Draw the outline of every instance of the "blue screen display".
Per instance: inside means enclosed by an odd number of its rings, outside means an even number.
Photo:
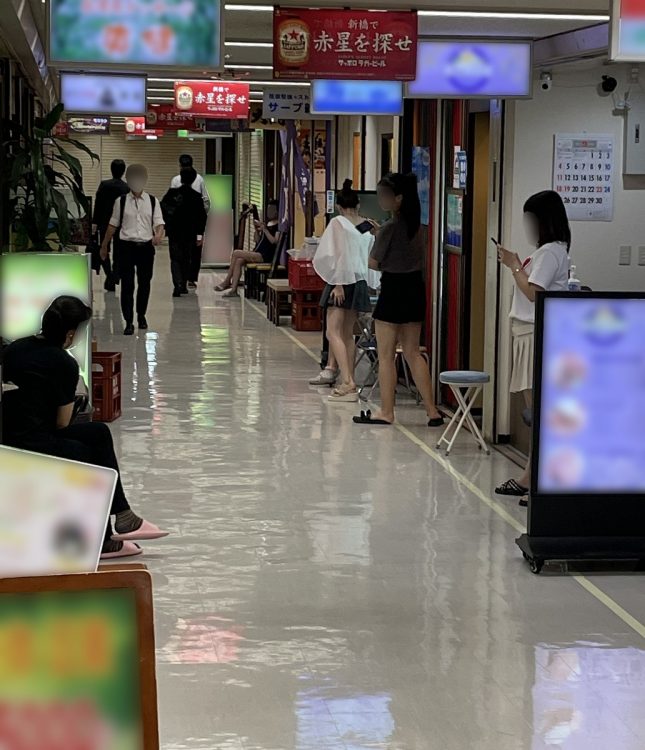
[[[316,114],[401,115],[403,106],[402,87],[401,82],[363,80],[359,81],[347,80],[313,80],[312,85],[311,111]]]
[[[645,491],[645,337],[645,299],[595,299],[584,294],[579,297],[545,299],[541,406],[538,466],[538,491],[542,494],[583,493],[641,493]]]
[[[432,41],[419,42],[416,79],[408,84],[407,95],[413,97],[463,97],[476,98],[529,96],[531,92],[531,42],[520,43],[484,41]]]

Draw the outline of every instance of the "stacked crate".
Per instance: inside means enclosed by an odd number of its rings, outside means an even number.
[[[121,352],[92,352],[92,404],[94,408],[93,421],[112,422],[121,416]]]
[[[320,307],[320,298],[326,283],[316,274],[311,260],[290,259],[288,273],[289,282],[292,292],[292,327],[298,331],[322,331],[322,311]]]

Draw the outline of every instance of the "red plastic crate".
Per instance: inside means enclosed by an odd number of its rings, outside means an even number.
[[[103,422],[111,422],[120,417],[122,412],[121,405],[121,384],[120,373],[110,378],[94,378],[92,384],[92,404],[94,408],[93,420]]]
[[[92,371],[95,377],[100,378],[109,378],[121,373],[121,352],[92,352]]]
[[[322,330],[322,310],[318,304],[306,303],[302,303],[297,301],[293,301],[292,306],[292,326],[294,330],[301,331],[318,331]]]
[[[318,276],[314,269],[312,260],[303,260],[290,258],[288,265],[288,277],[290,286],[294,290],[321,290],[325,288],[325,283],[322,278]]]

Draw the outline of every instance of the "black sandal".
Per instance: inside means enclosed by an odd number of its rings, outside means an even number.
[[[529,499],[527,495],[524,495],[526,496],[521,497],[518,503],[520,507],[528,507],[528,499]]]
[[[444,425],[444,418],[440,416],[441,417],[433,418],[429,419],[428,424],[428,426],[432,428],[436,427],[440,427]]]
[[[386,425],[391,427],[391,423],[385,420],[372,418],[372,414],[370,410],[366,411],[361,411],[360,416],[353,416],[353,422],[357,424]]]
[[[522,487],[515,479],[509,479],[494,490],[496,494],[504,496],[511,496],[522,497],[528,494],[528,488]]]

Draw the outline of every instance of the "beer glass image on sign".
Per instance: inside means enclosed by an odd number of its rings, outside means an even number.
[[[605,492],[642,493],[645,489],[645,368],[645,299],[587,299],[583,295],[572,298],[549,298],[545,300],[541,413],[540,454],[538,477],[539,492],[547,494],[556,492],[597,493]]]

